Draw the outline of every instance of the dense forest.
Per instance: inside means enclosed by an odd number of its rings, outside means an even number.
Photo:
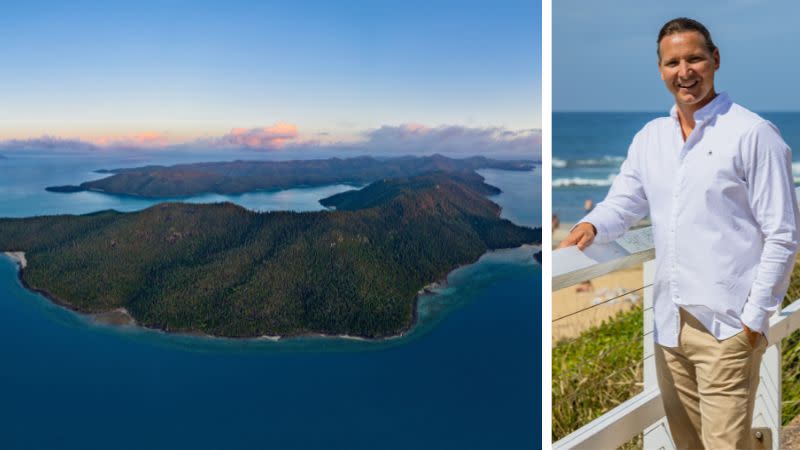
[[[182,197],[206,193],[237,194],[259,190],[282,189],[301,186],[318,186],[341,183],[361,185],[385,178],[407,177],[435,171],[472,171],[484,168],[511,170],[532,170],[534,163],[527,161],[506,161],[494,160],[479,156],[462,159],[454,159],[438,155],[419,157],[375,158],[366,156],[346,159],[335,158],[320,160],[270,161],[240,161],[184,164],[166,167],[162,166],[149,166],[137,168],[100,171],[112,175],[106,178],[85,182],[77,186],[50,186],[46,190],[65,193],[90,190],[113,194],[138,196],[152,198]]]
[[[541,230],[521,227],[499,217],[499,207],[484,196],[497,190],[484,183],[477,173],[437,173],[378,181],[358,191],[338,194],[321,202],[337,210],[305,213],[283,212],[255,213],[230,203],[206,204],[163,203],[132,214],[107,211],[78,216],[68,215],[0,220],[0,251],[25,251],[28,264],[20,275],[25,284],[74,309],[85,312],[103,312],[124,306],[140,325],[177,332],[197,332],[220,336],[249,337],[265,335],[348,334],[374,338],[398,334],[412,326],[417,291],[461,265],[476,261],[486,250],[541,242]]]

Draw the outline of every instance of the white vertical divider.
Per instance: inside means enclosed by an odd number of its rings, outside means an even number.
[[[643,313],[643,332],[644,384],[644,390],[653,389],[658,387],[654,354],[655,346],[654,334],[653,285],[655,274],[655,260],[651,260],[644,263],[643,272],[643,285],[648,287],[644,288]],[[643,430],[643,449],[648,450],[674,450],[675,446],[671,437],[666,417],[663,417]]]
[[[753,428],[769,428],[771,433],[772,450],[781,450],[780,441],[782,406],[782,372],[781,341],[771,342],[763,357],[760,368],[760,377],[753,416]]]

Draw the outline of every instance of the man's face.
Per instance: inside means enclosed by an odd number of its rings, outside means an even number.
[[[689,31],[669,35],[663,38],[659,44],[660,55],[659,66],[661,77],[667,88],[673,95],[678,106],[693,106],[698,109],[710,101],[714,94],[714,75],[720,64],[719,52],[715,49],[713,53],[709,52],[703,35],[695,31]]]

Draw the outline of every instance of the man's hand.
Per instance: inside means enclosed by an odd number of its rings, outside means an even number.
[[[755,348],[756,342],[757,344],[757,339],[763,334],[761,333],[753,330],[743,323],[742,324],[744,328],[744,332],[750,344],[751,348]]]
[[[585,222],[581,222],[573,228],[568,236],[559,244],[558,248],[562,248],[574,245],[577,245],[578,249],[582,251],[592,243],[597,233],[595,227],[591,223]]]

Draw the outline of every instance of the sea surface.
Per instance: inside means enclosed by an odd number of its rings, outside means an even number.
[[[620,113],[598,112],[557,112],[553,114],[553,188],[552,193],[553,211],[563,222],[572,223],[584,216],[584,201],[590,199],[596,204],[604,198],[625,157],[632,138],[649,120],[668,115],[668,111],[660,112],[640,112]],[[793,150],[793,169],[796,185],[800,180],[800,112],[761,112],[760,115],[775,124],[788,144]]]
[[[175,335],[132,327],[98,325],[21,287],[16,264],[0,255],[0,449],[8,449],[478,449],[529,449],[538,446],[541,273],[531,256],[536,249],[529,247],[487,253],[478,263],[451,272],[446,288],[419,301],[420,323],[404,337],[379,342],[330,338],[305,338],[282,341],[218,339]],[[100,176],[92,171],[153,163],[153,155],[55,155],[5,152],[8,159],[0,160],[0,217],[84,213],[111,208],[128,212],[153,205],[154,201],[92,193],[62,194],[45,192],[44,186],[77,183]],[[488,181],[505,191],[492,199],[503,207],[503,216],[528,227],[541,224],[540,168],[532,172],[481,171]],[[253,210],[318,210],[320,198],[354,187],[339,185],[229,196],[199,196],[182,201],[208,202],[231,201]],[[166,164],[214,159],[204,156],[171,155],[154,162]]]

